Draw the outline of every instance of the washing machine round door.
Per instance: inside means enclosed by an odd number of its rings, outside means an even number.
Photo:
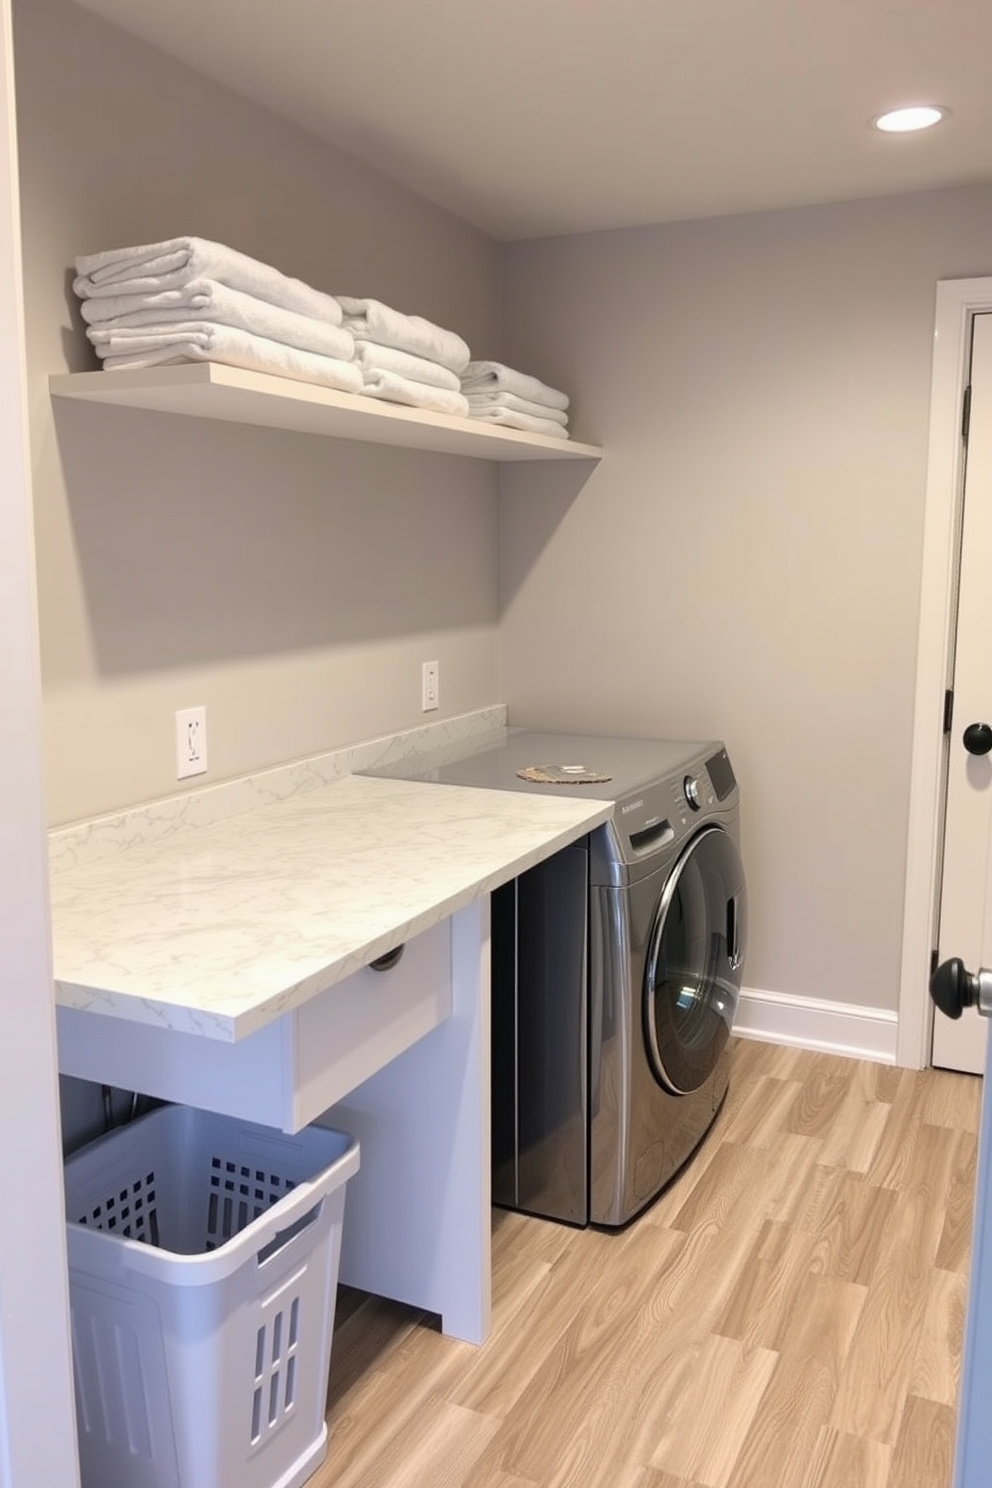
[[[660,897],[648,943],[644,991],[644,1024],[649,1061],[656,1078],[673,1094],[687,1094],[701,1086],[713,1071],[730,1035],[739,995],[746,942],[746,889],[743,865],[732,840],[720,826],[708,826],[694,837],[675,865]]]

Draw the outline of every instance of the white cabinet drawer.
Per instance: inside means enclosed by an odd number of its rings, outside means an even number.
[[[309,1001],[292,1016],[290,1065],[293,1071],[294,1131],[309,1122],[446,1019],[452,1012],[452,990],[450,921],[445,921],[406,943],[401,960],[393,968],[379,972],[368,966],[319,997]]]
[[[65,1007],[57,1007],[59,1072],[263,1123],[288,1131],[297,1131],[450,1016],[452,1007],[451,922],[447,919],[408,942],[398,963],[387,971],[364,968],[236,1044]]]

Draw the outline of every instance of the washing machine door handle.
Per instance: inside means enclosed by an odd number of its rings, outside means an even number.
[[[743,951],[741,943],[741,894],[739,890],[727,900],[727,941],[729,965],[733,971],[739,970],[743,960]]]

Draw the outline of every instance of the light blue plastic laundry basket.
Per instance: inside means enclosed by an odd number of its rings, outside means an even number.
[[[295,1136],[184,1106],[166,1106],[106,1135],[66,1160],[65,1177],[70,1294],[81,1470],[84,1488],[298,1488],[327,1455],[325,1409],[346,1184],[359,1167],[359,1143],[340,1132],[309,1126]]]

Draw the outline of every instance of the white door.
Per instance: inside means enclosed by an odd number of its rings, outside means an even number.
[[[959,957],[969,969],[992,965],[992,922],[990,864],[992,821],[992,752],[974,753],[968,749],[992,747],[992,315],[984,314],[974,318],[971,381],[971,409],[964,496],[951,729],[950,734],[938,944],[939,961]],[[932,1063],[947,1068],[982,1074],[985,1068],[986,1032],[976,1011],[969,1007],[956,1022],[938,1012],[934,1014]]]

